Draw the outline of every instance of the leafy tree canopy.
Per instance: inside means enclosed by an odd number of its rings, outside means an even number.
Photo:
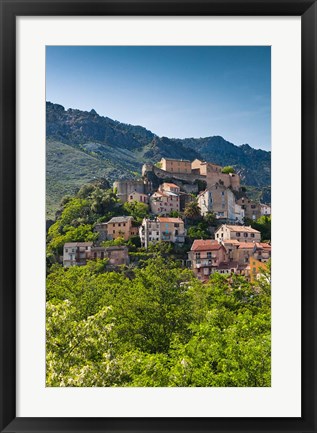
[[[225,166],[224,168],[223,166],[222,173],[228,174],[231,173],[235,173],[235,169],[231,166]]]

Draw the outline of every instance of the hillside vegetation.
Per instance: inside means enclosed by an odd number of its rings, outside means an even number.
[[[63,106],[47,102],[46,107],[47,185],[47,218],[53,218],[61,198],[66,194],[73,194],[82,184],[101,176],[105,177],[110,181],[117,179],[136,177],[140,175],[142,164],[146,162],[156,163],[163,157],[180,158],[192,160],[196,158],[208,160],[221,165],[230,165],[240,174],[243,184],[250,186],[254,189],[255,193],[261,195],[262,188],[270,186],[271,178],[271,153],[254,149],[248,145],[236,146],[219,136],[203,138],[173,139],[165,137],[159,137],[144,127],[125,124],[106,117],[99,116],[94,110],[88,112],[72,109],[65,110]]]

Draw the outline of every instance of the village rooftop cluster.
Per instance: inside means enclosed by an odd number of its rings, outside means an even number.
[[[123,238],[126,242],[132,237],[139,236],[142,247],[146,248],[160,241],[168,242],[181,247],[186,241],[187,234],[185,209],[188,204],[194,201],[198,204],[202,218],[211,213],[217,222],[217,226],[208,240],[194,239],[188,254],[188,259],[184,265],[190,267],[198,278],[203,281],[208,279],[210,275],[216,272],[227,274],[233,273],[243,275],[252,280],[256,278],[260,270],[266,268],[265,263],[271,258],[271,244],[261,242],[261,233],[250,226],[244,225],[245,219],[255,220],[263,215],[271,215],[271,206],[250,200],[246,195],[241,192],[240,176],[232,170],[225,171],[221,166],[209,162],[197,160],[193,161],[162,158],[158,164],[145,164],[142,169],[142,180],[119,180],[114,183],[114,190],[121,202],[139,202],[149,207],[150,218],[144,218],[139,228],[131,216],[122,216],[114,217],[106,222],[96,224],[95,230],[99,235],[97,246],[90,242],[65,243],[63,254],[63,263],[65,267],[86,264],[87,260],[103,259],[107,258],[110,266],[128,265],[130,260],[127,246],[116,246],[104,247],[100,246],[101,241]]]

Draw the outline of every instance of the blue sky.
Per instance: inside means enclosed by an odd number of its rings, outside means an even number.
[[[143,126],[160,136],[166,136],[172,138],[201,137],[220,135],[237,145],[248,143],[253,147],[270,150],[271,138],[271,52],[270,47],[194,47],[182,46],[159,47],[118,46],[62,47],[52,46],[46,48],[46,101],[62,104],[66,109],[73,108],[89,111],[93,108],[101,115],[126,123]]]

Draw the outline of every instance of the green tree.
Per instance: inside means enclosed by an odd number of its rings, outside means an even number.
[[[188,229],[187,233],[188,237],[192,239],[192,240],[197,239],[207,239],[211,237],[211,235],[209,231],[207,229],[204,224],[200,223],[196,226],[192,226]]]
[[[270,241],[271,239],[271,216],[268,216],[264,215],[255,221],[251,220],[248,220],[244,223],[252,225],[251,226],[251,227],[261,232],[261,239],[265,241]]]
[[[235,173],[235,169],[231,166],[225,166],[224,168],[223,166],[222,173],[228,174],[231,173]]]
[[[217,226],[218,222],[217,221],[216,215],[212,212],[207,212],[204,216],[203,218],[206,223],[210,226]]]
[[[197,220],[201,219],[201,210],[199,206],[197,201],[194,201],[187,203],[185,207],[184,212],[185,217],[186,217],[192,220]]]
[[[104,307],[94,315],[82,320],[77,320],[77,313],[76,308],[68,301],[66,300],[60,303],[55,304],[48,302],[46,308],[47,319],[46,324],[46,382],[47,386],[106,386],[115,385],[120,375],[115,363],[112,361],[111,338],[111,332],[113,324],[108,324],[106,318],[110,308]]]
[[[128,215],[132,216],[134,220],[137,224],[141,224],[143,219],[144,218],[148,216],[149,216],[149,210],[148,206],[144,203],[138,202],[134,200],[130,202],[125,202],[123,206],[123,209],[126,215]]]

